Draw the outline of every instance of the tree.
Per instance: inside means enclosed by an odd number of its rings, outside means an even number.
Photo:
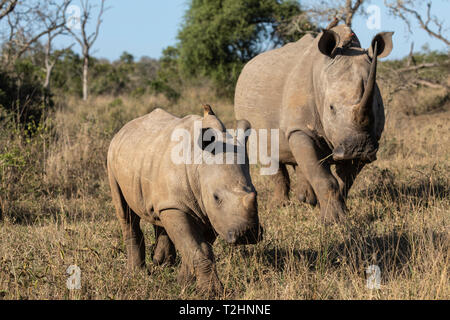
[[[16,61],[24,55],[35,44],[44,36],[48,35],[54,38],[51,34],[59,34],[65,23],[61,10],[65,8],[70,1],[65,0],[60,4],[53,0],[48,1],[35,1],[19,2],[9,1],[9,7],[2,9],[2,3],[0,3],[0,11],[5,10],[0,15],[0,19],[7,12],[6,16],[7,26],[7,33],[3,48],[3,62],[5,67],[10,70],[14,67]]]
[[[244,64],[256,55],[268,49],[284,44],[288,39],[278,32],[278,27],[280,23],[301,12],[298,2],[289,0],[201,0],[192,0],[184,18],[184,22],[178,36],[179,41],[178,46],[180,69],[184,77],[191,79],[195,77],[207,77],[212,79],[219,89],[226,92],[232,89]]]
[[[450,88],[447,83],[447,79],[441,79],[435,75],[434,70],[439,70],[439,68],[447,68],[450,63],[449,58],[443,59],[442,55],[435,53],[429,53],[427,57],[432,57],[433,61],[423,61],[418,65],[413,54],[413,45],[412,43],[406,67],[393,69],[391,70],[390,75],[396,77],[394,82],[396,85],[393,90],[398,91],[413,87],[422,86],[438,89],[445,89],[448,98],[450,95]],[[398,0],[392,1],[384,0],[385,5],[388,9],[390,14],[401,19],[406,25],[410,33],[413,34],[412,27],[414,22],[431,37],[439,40],[446,44],[448,49],[450,45],[450,38],[444,34],[445,28],[444,21],[439,20],[437,16],[432,14],[432,1],[426,1],[426,14],[420,14],[421,5],[425,2],[414,0]],[[423,59],[423,57],[417,57]]]
[[[90,4],[88,0],[81,0],[81,14],[79,18],[80,34],[77,34],[71,27],[67,26],[67,30],[74,38],[80,45],[83,57],[83,73],[82,77],[83,89],[83,100],[86,101],[88,97],[88,73],[89,65],[90,51],[93,45],[97,39],[100,30],[100,26],[102,22],[102,16],[105,10],[104,4],[106,0],[101,0],[100,8],[97,17],[96,26],[95,31],[89,34],[87,32],[87,25],[91,18],[93,13],[94,6]]]
[[[63,13],[69,0],[31,0],[27,1],[0,1],[0,17],[2,24],[2,62],[0,70],[2,80],[0,84],[0,107],[9,115],[14,116],[16,124],[40,121],[44,113],[44,107],[51,107],[52,103],[48,91],[43,85],[42,66],[46,62],[47,70],[52,68],[50,60],[51,50],[51,42],[62,29],[64,25]],[[48,36],[47,46],[43,46],[40,41],[44,35]],[[50,72],[46,72],[46,82],[50,80]]]

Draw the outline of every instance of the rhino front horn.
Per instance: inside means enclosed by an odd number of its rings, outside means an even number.
[[[243,197],[243,203],[244,207],[248,210],[252,210],[256,209],[256,194],[255,192],[251,192]]]
[[[377,42],[375,42],[374,47],[374,55],[372,59],[369,76],[365,87],[363,96],[360,102],[355,107],[355,122],[363,127],[370,125],[370,119],[372,111],[372,106],[373,96],[375,89],[376,72],[377,64]]]

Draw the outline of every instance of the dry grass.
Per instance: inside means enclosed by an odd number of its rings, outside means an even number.
[[[388,117],[378,161],[366,167],[358,178],[349,198],[350,218],[348,224],[324,228],[318,220],[318,210],[294,201],[284,208],[271,201],[273,186],[268,177],[259,177],[257,168],[252,168],[254,183],[259,193],[260,218],[266,232],[264,241],[254,246],[231,248],[219,239],[214,246],[220,276],[226,290],[219,298],[254,299],[449,299],[450,295],[448,270],[449,260],[448,224],[450,220],[449,199],[450,111],[444,111],[416,116],[407,115],[387,105]],[[153,228],[149,225],[142,225],[146,236],[149,273],[130,274],[125,270],[126,258],[118,224],[111,204],[105,166],[106,151],[112,136],[124,123],[159,106],[181,116],[191,113],[201,114],[199,107],[202,102],[209,102],[227,126],[233,126],[233,109],[231,103],[218,100],[206,89],[185,91],[179,103],[172,105],[164,97],[120,98],[95,98],[85,104],[73,98],[59,103],[60,108],[49,117],[48,130],[42,129],[28,139],[23,137],[22,132],[1,131],[0,185],[3,219],[0,223],[0,298],[11,299],[200,299],[193,285],[182,289],[176,282],[177,267],[165,268],[154,266],[149,259],[153,242]],[[372,263],[381,266],[381,290],[369,290],[366,286],[365,268]],[[66,287],[66,268],[73,263],[81,267],[82,289],[69,291]]]

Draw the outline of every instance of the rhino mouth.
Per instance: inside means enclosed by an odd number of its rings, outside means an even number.
[[[366,162],[372,162],[377,159],[376,155],[379,147],[378,142],[374,141],[371,139],[363,138],[365,139],[351,140],[345,141],[337,146],[333,151],[332,156],[334,161],[340,161],[360,159]]]
[[[258,242],[262,240],[263,234],[263,230],[262,226],[258,224],[255,224],[248,228],[240,228],[229,230],[226,235],[226,239],[227,243],[234,245],[256,244]]]
[[[368,162],[372,162],[376,160],[377,158],[376,154],[377,154],[378,149],[375,149],[375,150],[367,152],[363,152],[351,153],[350,154],[340,150],[333,151],[333,160],[336,161],[342,161],[359,159]]]

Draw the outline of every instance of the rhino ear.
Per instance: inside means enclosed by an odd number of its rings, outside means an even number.
[[[372,57],[374,56],[374,50],[375,42],[377,42],[377,58],[381,58],[385,57],[389,55],[393,48],[392,36],[394,32],[381,32],[376,35],[372,40],[370,48],[368,50],[369,56]]]
[[[321,53],[330,57],[334,56],[335,49],[336,49],[340,41],[339,35],[335,32],[331,30],[328,30],[324,29],[321,37],[318,43],[318,48]]]
[[[237,120],[236,124],[236,128],[237,130],[241,129],[241,130],[245,131],[251,128],[251,127],[250,123],[246,120],[244,119],[240,119],[242,120]]]
[[[208,115],[215,115],[210,105],[208,104],[203,104],[202,106],[204,114],[204,118],[205,117]]]
[[[247,133],[247,130],[251,129],[251,125],[250,124],[247,120],[243,119],[239,120],[237,120],[236,125],[236,129],[239,135],[239,132],[241,129],[244,134],[245,139],[244,143],[246,146],[246,144],[248,140],[249,135],[245,134]]]

